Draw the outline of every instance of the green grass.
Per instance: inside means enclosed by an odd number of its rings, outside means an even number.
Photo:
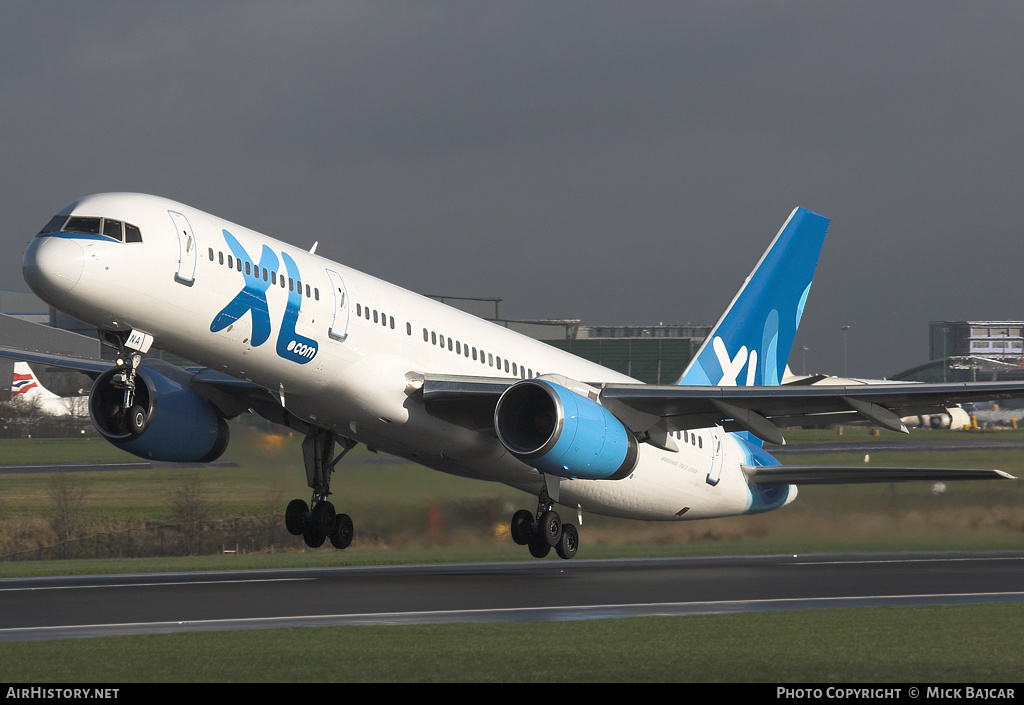
[[[1024,604],[947,607],[857,609],[565,622],[285,629],[0,643],[0,682],[133,682],[487,681],[938,682],[1019,681]],[[755,517],[676,523],[635,522],[585,515],[579,559],[613,557],[873,551],[1024,549],[1024,483],[1014,482],[953,483],[943,494],[934,494],[929,483],[802,488],[797,502],[782,510]],[[348,551],[298,549],[274,554],[0,563],[0,577],[73,574],[505,560],[528,560],[524,551],[497,533],[514,509],[532,504],[529,496],[503,486],[449,476],[406,463],[384,462],[361,448],[345,459],[335,476],[336,502],[356,519],[357,541]],[[308,497],[297,438],[278,440],[242,430],[224,457],[233,464],[202,469],[205,491],[218,517],[279,512],[291,497]],[[168,520],[170,498],[191,469],[158,463],[150,470],[78,474],[89,490],[82,510],[96,530]],[[0,462],[14,464],[49,462],[114,462],[132,458],[98,439],[0,441]],[[0,475],[0,525],[21,526],[50,512],[46,476]],[[996,467],[1024,476],[1024,461],[1006,451],[944,453],[915,451],[871,454],[871,463]],[[426,509],[431,503],[465,512],[457,528],[434,544],[423,538]],[[867,429],[855,428],[838,437],[834,430],[786,433],[790,444],[904,439],[896,433],[872,437]],[[789,462],[861,463],[863,454],[794,457]],[[953,431],[920,432],[929,439],[962,438]],[[1007,439],[1021,432],[980,432]]]
[[[565,622],[344,627],[136,636],[0,644],[0,681],[28,683],[259,682],[672,682],[855,683],[1019,682],[1023,635],[1024,604],[994,604],[950,607],[871,608],[674,617],[569,621]]]

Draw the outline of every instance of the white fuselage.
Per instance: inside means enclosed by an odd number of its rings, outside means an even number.
[[[387,453],[407,458],[439,471],[505,483],[536,495],[544,481],[538,472],[511,455],[493,435],[478,433],[431,416],[408,391],[410,377],[426,373],[519,379],[555,373],[588,383],[635,382],[624,375],[331,261],[173,201],[139,194],[103,194],[84,198],[62,213],[118,219],[139,227],[143,242],[117,242],[101,236],[85,238],[54,234],[35,237],[25,255],[26,278],[37,293],[54,306],[106,330],[140,330],[152,335],[156,345],[203,365],[264,386],[282,396],[288,409],[299,417]],[[639,463],[629,477],[619,480],[560,480],[558,503],[612,516],[651,520],[708,518],[749,512],[752,494],[739,465],[749,460],[741,441],[717,427],[673,435],[678,453],[641,443]]]

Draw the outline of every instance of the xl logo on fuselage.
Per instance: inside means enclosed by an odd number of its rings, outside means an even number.
[[[245,249],[229,231],[224,228],[223,235],[228,246],[242,269],[244,287],[215,317],[210,326],[211,332],[218,332],[235,323],[247,313],[251,314],[252,325],[251,346],[256,347],[263,345],[270,337],[272,328],[267,295],[272,283],[269,277],[265,280],[259,275],[261,271],[278,272],[280,262],[277,256],[267,245],[263,245],[258,267]],[[318,351],[318,342],[297,333],[295,329],[302,303],[300,287],[301,278],[297,264],[287,253],[281,252],[287,274],[283,271],[278,273],[284,283],[285,279],[293,280],[297,285],[288,287],[288,296],[276,344],[276,352],[282,358],[301,364],[307,363],[315,357]]]

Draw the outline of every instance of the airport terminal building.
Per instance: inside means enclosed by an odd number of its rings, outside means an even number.
[[[572,353],[649,384],[672,384],[678,379],[709,333],[712,326],[691,324],[623,325],[617,326],[583,325],[579,319],[515,320],[503,316],[503,299],[441,296],[431,298]],[[927,382],[951,382],[1024,379],[1024,321],[982,321],[932,321],[929,325],[928,362],[892,375],[890,379]],[[0,344],[41,351],[91,358],[109,357],[113,352],[100,346],[95,329],[51,308],[29,292],[0,290]],[[10,379],[13,362],[0,360],[0,377]],[[170,363],[183,364],[188,362],[167,356]]]

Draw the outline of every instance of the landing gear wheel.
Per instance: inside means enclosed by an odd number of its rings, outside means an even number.
[[[558,543],[555,550],[561,559],[570,559],[574,557],[578,548],[579,541],[578,532],[575,526],[570,523],[566,523],[561,528],[561,535]]]
[[[533,514],[527,510],[519,510],[514,515],[511,521],[510,533],[513,540],[517,545],[528,545],[531,535],[531,526],[534,520]]]
[[[350,517],[346,514],[336,514],[334,527],[329,536],[332,545],[337,549],[345,549],[350,545],[353,537],[354,529],[353,523]]]
[[[287,530],[293,535],[302,535],[308,522],[309,514],[309,509],[307,504],[301,499],[295,499],[287,506],[285,514],[285,522]]]
[[[549,554],[551,547],[544,536],[540,534],[534,534],[529,541],[529,550],[532,556],[536,558],[544,558]]]
[[[333,504],[327,501],[317,502],[311,513],[310,520],[311,527],[316,533],[325,537],[329,535],[333,532],[335,525],[336,513]]]
[[[136,405],[131,408],[128,413],[125,421],[127,430],[135,436],[140,436],[147,426],[148,416],[146,410],[141,406]]]
[[[326,535],[308,528],[303,533],[303,537],[306,545],[312,548],[317,548],[323,545],[326,539]]]
[[[560,519],[556,511],[549,510],[542,513],[539,521],[538,530],[539,535],[546,541],[549,547],[554,547],[558,545],[561,534],[562,527]]]

